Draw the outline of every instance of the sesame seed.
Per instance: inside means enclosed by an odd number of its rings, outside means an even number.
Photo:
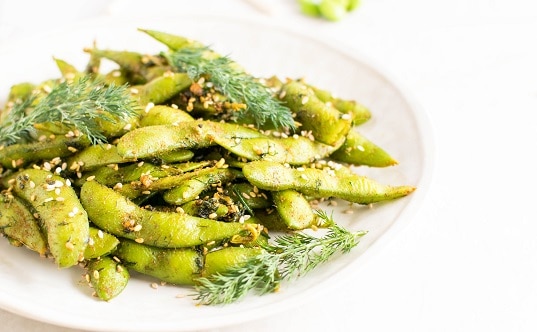
[[[147,104],[145,108],[145,113],[147,113],[155,106],[154,103],[151,102]]]
[[[59,195],[61,192],[60,188],[55,188],[54,191],[56,195]]]
[[[151,288],[156,289],[158,288],[158,284],[156,283],[151,283],[150,287],[151,285]]]
[[[308,96],[304,96],[301,101],[301,104],[304,105],[309,101],[309,97]]]
[[[93,175],[89,176],[85,179],[89,182],[90,181],[93,181],[95,178],[95,176]]]
[[[359,150],[363,152],[365,151],[365,149],[362,145],[358,145],[357,148]]]
[[[141,230],[142,229],[142,225],[141,224],[137,224],[133,229],[135,232],[136,230],[136,232]]]
[[[142,238],[136,238],[134,241],[141,244],[142,243],[144,242],[144,239]]]
[[[116,265],[116,271],[119,273],[123,272],[123,268],[119,265]]]
[[[177,212],[181,214],[184,214],[185,212],[183,208],[179,207],[177,207],[176,209],[176,213]]]
[[[74,247],[73,243],[69,242],[67,242],[66,241],[65,246],[68,250],[73,250],[74,248]]]
[[[70,152],[74,153],[78,151],[75,147],[70,146],[67,148]]]
[[[49,197],[45,199],[44,198],[43,203],[47,203],[52,201],[54,199],[51,197]]]
[[[92,274],[94,279],[99,279],[100,275],[98,270],[94,270]]]
[[[352,118],[350,114],[348,113],[344,114],[341,116],[341,119],[346,120],[351,120]]]
[[[218,215],[217,214],[213,212],[214,213],[209,214],[209,219],[213,219],[217,218]]]
[[[61,197],[57,197],[56,200],[56,201],[60,202],[65,201],[65,198],[60,196]]]
[[[103,239],[104,238],[104,234],[102,230],[98,230],[98,233],[97,234],[100,239]]]

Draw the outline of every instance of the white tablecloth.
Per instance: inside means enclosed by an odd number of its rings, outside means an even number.
[[[333,23],[300,15],[296,1],[210,1],[158,1],[0,1],[0,48],[8,48],[12,39],[30,36],[35,29],[56,28],[74,21],[97,16],[137,16],[141,18],[162,14],[162,7],[183,10],[240,14],[293,22],[314,34],[353,47],[380,65],[409,90],[429,115],[435,136],[436,157],[433,183],[423,204],[411,223],[399,232],[389,244],[367,263],[360,276],[360,288],[349,285],[338,285],[318,301],[289,312],[243,325],[222,328],[218,331],[467,331],[537,331],[537,222],[536,203],[537,175],[533,165],[537,148],[537,5],[535,1],[456,0],[452,1],[424,0],[363,0],[360,8],[339,22]],[[0,309],[0,331],[68,332],[74,330],[33,321]]]

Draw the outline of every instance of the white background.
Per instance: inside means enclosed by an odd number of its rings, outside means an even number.
[[[54,1],[0,0],[0,49],[9,48],[11,40],[31,36],[33,31],[67,26],[72,22],[98,16],[128,16],[141,18],[184,11],[257,16],[296,25],[316,36],[334,40],[372,59],[407,88],[428,114],[433,128],[436,157],[433,183],[423,204],[412,221],[355,276],[362,286],[336,285],[329,291],[319,295],[316,301],[295,310],[243,325],[222,328],[214,331],[528,331],[537,331],[537,173],[534,165],[537,147],[537,2],[530,0],[501,1],[497,0],[363,0],[358,10],[336,23],[301,16],[294,0],[270,0],[251,2],[235,0],[161,1]],[[17,331],[69,332],[74,330],[40,323],[0,310],[0,331]]]

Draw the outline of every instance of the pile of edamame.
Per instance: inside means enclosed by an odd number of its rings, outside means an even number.
[[[81,267],[87,270],[86,277],[98,298],[108,301],[120,294],[127,285],[132,271],[149,275],[161,281],[178,285],[195,285],[197,278],[225,272],[229,267],[239,265],[263,251],[273,232],[292,232],[326,227],[326,221],[315,212],[319,200],[339,199],[358,204],[370,204],[404,197],[415,190],[412,185],[390,186],[357,174],[351,166],[386,167],[398,164],[387,152],[359,133],[355,128],[371,118],[371,112],[358,102],[335,97],[331,92],[309,84],[302,79],[252,78],[256,83],[262,85],[279,104],[288,109],[294,122],[293,126],[277,128],[270,122],[248,121],[253,107],[226,95],[221,87],[212,82],[210,73],[202,72],[196,75],[179,70],[168,55],[186,49],[201,50],[202,60],[213,66],[221,56],[198,41],[159,31],[139,30],[163,43],[165,49],[160,54],[144,54],[132,51],[100,49],[95,45],[85,50],[89,56],[87,68],[79,69],[60,59],[56,60],[60,73],[59,77],[35,84],[24,82],[13,85],[0,118],[0,126],[7,126],[5,118],[12,109],[29,100],[27,111],[30,115],[36,103],[63,84],[72,84],[89,79],[105,86],[125,86],[136,111],[126,117],[94,118],[95,126],[106,139],[97,143],[71,124],[55,121],[35,123],[26,138],[1,146],[0,232],[11,244],[28,248],[54,261],[59,268]],[[245,71],[232,62],[221,62],[225,72],[246,75]],[[100,63],[104,59],[113,61],[118,67],[102,73]]]

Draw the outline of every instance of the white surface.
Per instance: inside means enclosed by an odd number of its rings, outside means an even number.
[[[402,331],[535,331],[537,327],[537,267],[536,214],[533,209],[537,177],[532,164],[537,146],[537,47],[534,42],[537,25],[537,5],[532,1],[485,1],[365,0],[360,8],[342,21],[334,24],[300,16],[293,1],[276,1],[271,14],[264,14],[242,1],[176,1],[160,6],[153,0],[149,9],[147,2],[133,1],[128,14],[135,17],[200,11],[240,14],[294,22],[308,33],[337,41],[365,55],[388,70],[399,82],[403,82],[429,114],[434,127],[437,154],[435,177],[427,198],[415,218],[380,251],[361,268],[353,283],[338,285],[333,292],[320,294],[308,304],[292,311],[248,324],[218,329],[213,331],[307,331],[345,331],[350,330],[377,331],[397,330]],[[28,35],[35,29],[43,29],[43,9],[30,14],[24,0],[8,6],[0,2],[0,48],[9,47],[11,39]],[[32,321],[7,312],[0,311],[3,331],[72,331]],[[98,12],[102,15],[126,15],[126,1],[113,1],[112,6]],[[6,17],[31,15],[29,20],[10,20],[11,25],[5,27]]]

